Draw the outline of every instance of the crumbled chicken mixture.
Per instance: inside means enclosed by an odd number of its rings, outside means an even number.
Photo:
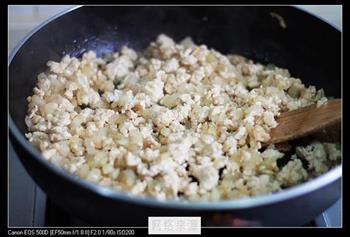
[[[292,77],[286,69],[258,64],[239,55],[224,55],[204,45],[196,45],[188,38],[178,44],[162,33],[144,52],[139,53],[125,46],[119,51],[99,59],[91,50],[78,59],[67,55],[59,62],[49,61],[47,71],[38,75],[38,81],[32,96],[28,97],[28,112],[25,121],[29,131],[26,135],[30,142],[39,149],[47,160],[86,180],[136,195],[153,197],[158,199],[203,200],[233,199],[271,193],[307,180],[325,172],[340,159],[340,148],[338,144],[316,142],[306,147],[296,147],[296,153],[284,167],[278,167],[277,160],[285,156],[274,144],[262,150],[262,144],[270,139],[269,130],[277,126],[276,118],[283,112],[293,110],[316,103],[320,105],[327,101],[322,90],[318,90],[313,86],[305,87],[299,79]],[[302,165],[302,161],[307,162],[307,167]]]

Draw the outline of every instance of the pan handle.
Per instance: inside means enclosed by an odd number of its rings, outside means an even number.
[[[261,222],[257,220],[249,220],[241,218],[229,213],[216,213],[208,215],[204,219],[203,217],[204,221],[203,226],[222,226],[241,227],[257,227],[262,226]]]

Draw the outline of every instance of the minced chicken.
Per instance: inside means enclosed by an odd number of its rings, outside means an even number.
[[[154,197],[158,199],[207,200],[235,199],[279,191],[283,188],[292,186],[324,173],[340,158],[340,144],[314,142],[306,147],[299,147],[286,165],[279,167],[276,162],[284,156],[284,152],[273,145],[263,149],[262,144],[270,139],[269,130],[277,126],[276,118],[283,112],[293,110],[316,103],[320,105],[327,101],[322,89],[318,90],[313,86],[305,87],[300,80],[291,76],[287,70],[272,66],[264,66],[237,55],[224,55],[204,45],[196,45],[188,38],[178,44],[162,33],[144,52],[138,53],[124,45],[119,51],[99,59],[92,50],[77,58],[66,55],[60,62],[48,61],[48,71],[38,74],[38,81],[32,96],[28,97],[28,113],[25,120],[29,131],[26,135],[30,142],[39,149],[47,160],[82,178],[98,184],[137,195]]]

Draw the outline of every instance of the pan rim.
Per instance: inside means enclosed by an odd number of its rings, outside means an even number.
[[[278,192],[259,196],[227,200],[199,202],[172,200],[159,200],[149,197],[142,197],[134,195],[98,185],[82,179],[55,165],[45,160],[39,151],[32,145],[29,142],[20,131],[13,120],[10,112],[8,112],[9,126],[9,130],[12,135],[10,140],[15,139],[26,152],[30,154],[32,158],[48,169],[49,171],[71,183],[75,186],[78,186],[107,199],[113,199],[117,201],[121,201],[143,205],[165,208],[187,209],[196,210],[221,210],[244,209],[267,205],[284,201],[310,193],[322,187],[341,179],[342,175],[342,164],[335,167],[324,174],[306,182]],[[38,31],[49,23],[66,14],[82,7],[82,4],[66,10],[48,19],[35,28],[22,39],[11,52],[8,59],[8,68],[21,47]],[[338,29],[322,19],[297,7],[294,8],[314,17],[338,30]]]

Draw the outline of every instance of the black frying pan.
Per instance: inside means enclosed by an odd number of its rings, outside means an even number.
[[[158,215],[203,215],[203,225],[213,213],[228,213],[237,217],[258,222],[262,225],[302,225],[317,216],[340,197],[341,166],[336,167],[324,175],[308,182],[275,194],[233,201],[224,201],[212,203],[181,203],[173,201],[161,202],[148,198],[133,197],[86,182],[45,161],[40,154],[24,137],[25,129],[24,119],[27,108],[26,97],[32,94],[32,89],[36,83],[36,75],[45,70],[47,60],[59,61],[65,53],[77,57],[87,50],[95,50],[98,55],[117,50],[123,44],[142,51],[160,33],[165,33],[176,40],[180,40],[190,35],[196,43],[203,43],[224,53],[237,53],[262,63],[272,63],[278,66],[288,68],[293,76],[302,78],[303,82],[324,88],[327,95],[341,97],[341,32],[319,19],[293,7],[245,7],[241,6],[227,7],[82,7],[66,12],[44,24],[27,37],[11,55],[9,68],[10,112],[10,137],[15,149],[28,172],[53,201],[73,214],[77,215],[93,225],[126,226],[147,226],[147,216]],[[271,12],[277,13],[284,18],[287,28],[282,27],[277,19],[271,16]]]

